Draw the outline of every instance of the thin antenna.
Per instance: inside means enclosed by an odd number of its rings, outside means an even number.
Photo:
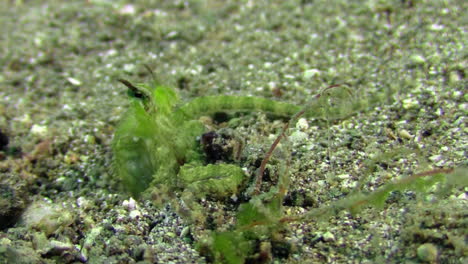
[[[150,74],[152,76],[153,82],[157,83],[157,79],[155,74],[151,67],[147,64],[143,64],[143,65],[145,68]]]
[[[257,175],[256,179],[255,184],[254,194],[259,194],[262,182],[262,179],[266,166],[274,151],[277,147],[283,137],[287,137],[287,130],[291,124],[297,121],[307,110],[312,102],[317,100],[327,91],[336,87],[339,87],[344,85],[348,86],[350,85],[346,83],[342,83],[344,84],[339,84],[331,85],[323,89],[313,96],[306,104],[302,109],[293,115],[290,119],[283,127],[281,131],[275,140],[270,147],[261,163],[260,167],[257,171]]]

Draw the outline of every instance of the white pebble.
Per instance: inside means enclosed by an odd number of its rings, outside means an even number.
[[[39,125],[35,124],[31,127],[31,130],[30,130],[33,135],[41,136],[45,136],[47,134],[48,130],[47,126],[43,125]]]
[[[297,121],[296,125],[296,129],[297,128],[303,131],[308,129],[309,127],[309,125],[306,119],[305,118],[301,118]]]
[[[129,217],[132,219],[135,219],[141,216],[141,212],[138,210],[133,210],[129,213]]]

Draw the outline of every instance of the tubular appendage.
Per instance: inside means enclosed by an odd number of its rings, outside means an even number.
[[[273,114],[280,116],[291,116],[301,109],[301,107],[296,105],[272,100],[260,97],[240,96],[232,96],[223,95],[219,96],[205,96],[196,98],[180,108],[176,111],[184,115],[189,119],[193,119],[201,115],[221,111],[240,111],[244,110],[255,111],[260,111]]]

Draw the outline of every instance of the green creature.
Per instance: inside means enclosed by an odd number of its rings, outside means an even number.
[[[196,118],[214,112],[244,110],[269,112],[281,116],[290,116],[299,111],[302,107],[290,104],[257,97],[237,96],[209,96],[199,97],[185,104],[180,105],[180,101],[175,90],[166,86],[158,85],[151,86],[143,84],[134,85],[127,81],[119,80],[128,87],[131,100],[131,105],[116,129],[112,145],[114,154],[114,166],[116,173],[122,180],[124,185],[135,198],[150,186],[157,186],[161,184],[182,189],[190,189],[199,196],[207,194],[219,197],[234,194],[245,177],[243,171],[238,166],[223,164],[203,166],[203,157],[199,150],[196,138],[205,133],[205,126]]]

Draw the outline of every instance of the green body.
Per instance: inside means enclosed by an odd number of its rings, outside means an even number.
[[[197,120],[199,116],[219,111],[226,111],[245,110],[270,112],[278,115],[289,116],[300,110],[298,106],[257,97],[235,96],[208,96],[196,98],[190,102],[178,107],[179,100],[175,91],[167,87],[157,85],[153,88],[147,85],[132,86],[133,93],[131,105],[117,127],[113,140],[114,166],[116,173],[121,179],[125,187],[133,196],[137,197],[150,186],[161,184],[196,190],[197,193],[219,196],[220,192],[228,194],[237,191],[237,187],[240,183],[239,178],[231,179],[232,175],[239,175],[240,168],[229,167],[216,165],[203,166],[202,157],[195,138],[205,132],[204,126]],[[179,177],[179,170],[182,165],[189,166],[191,170],[184,170]],[[222,190],[216,193],[216,187],[224,186]]]

